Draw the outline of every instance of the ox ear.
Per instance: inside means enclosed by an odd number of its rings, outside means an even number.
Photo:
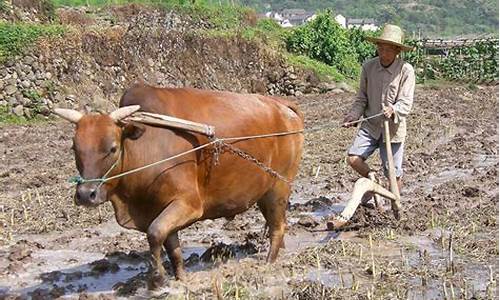
[[[134,122],[130,122],[125,125],[123,129],[123,136],[122,134],[123,139],[129,138],[130,139],[135,140],[139,138],[145,132],[146,128],[144,125]]]
[[[83,116],[83,114],[75,110],[70,109],[56,108],[53,111],[53,113],[64,119],[65,119],[73,123],[78,123],[78,122]]]
[[[129,116],[140,109],[140,105],[130,105],[132,106],[127,106],[121,107],[118,109],[110,113],[109,116],[116,122],[120,121],[120,120],[125,118]]]

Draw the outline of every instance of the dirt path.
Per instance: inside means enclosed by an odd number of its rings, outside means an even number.
[[[394,220],[391,213],[380,214],[368,209],[359,209],[348,227],[341,232],[324,232],[324,217],[339,211],[349,196],[357,176],[345,165],[344,156],[356,129],[340,129],[338,125],[352,98],[351,94],[334,94],[307,96],[297,99],[306,117],[306,127],[315,130],[306,133],[306,146],[300,174],[295,184],[288,215],[289,225],[285,249],[275,265],[263,264],[268,245],[263,235],[264,218],[254,208],[230,221],[224,219],[199,222],[180,233],[190,277],[186,284],[170,280],[162,290],[151,293],[145,287],[148,264],[147,242],[142,234],[120,228],[116,224],[110,204],[92,210],[77,208],[72,202],[73,187],[65,180],[76,172],[70,147],[73,128],[63,121],[29,126],[11,126],[0,129],[0,299],[31,296],[34,300],[62,297],[79,299],[111,299],[122,297],[141,299],[155,297],[174,299],[189,297],[199,299],[222,296],[226,299],[282,298],[286,299],[357,298],[368,299],[403,298],[407,299],[478,298],[498,298],[498,87],[482,87],[472,90],[456,86],[417,89],[414,112],[411,117],[407,145],[405,185],[402,195],[404,212],[402,220]],[[377,168],[381,167],[376,156],[370,163]]]

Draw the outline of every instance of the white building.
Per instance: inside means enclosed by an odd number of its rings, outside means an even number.
[[[347,28],[347,22],[346,22],[347,20],[343,15],[339,14],[336,17],[335,15],[335,20],[342,26],[340,27]]]
[[[379,29],[379,28],[376,24],[375,20],[370,18],[364,19],[347,18],[340,14],[338,14],[334,18],[339,25],[344,28],[350,29],[351,28],[359,28],[364,31],[369,31],[367,30],[374,31]]]
[[[374,19],[359,19],[349,18],[346,20],[346,24],[347,28],[359,28],[364,31],[375,31],[379,29],[379,25],[378,27]]]

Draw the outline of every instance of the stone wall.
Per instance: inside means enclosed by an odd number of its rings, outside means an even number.
[[[162,11],[142,11],[139,6],[136,10],[115,10],[114,24],[105,24],[106,19],[93,19],[97,24],[72,29],[64,38],[43,40],[23,55],[12,58],[0,66],[0,105],[8,105],[16,115],[48,114],[54,105],[77,108],[89,107],[106,110],[115,106],[124,90],[134,82],[140,80],[156,86],[169,87],[180,87],[187,86],[199,88],[277,95],[298,95],[335,88],[322,82],[312,73],[288,66],[280,56],[256,43],[237,36],[207,36],[206,31],[196,30],[207,26],[184,19],[174,13]]]

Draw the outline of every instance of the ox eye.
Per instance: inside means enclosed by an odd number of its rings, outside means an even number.
[[[117,151],[117,147],[116,146],[112,146],[114,147],[111,147],[110,151],[111,153],[115,153]]]

